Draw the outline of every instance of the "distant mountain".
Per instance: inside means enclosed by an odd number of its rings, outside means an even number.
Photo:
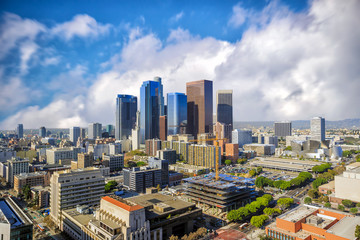
[[[334,121],[327,121],[326,119],[325,126],[326,124],[326,129],[337,129],[341,128],[354,129],[360,129],[360,118],[355,118],[357,119],[349,119]],[[274,121],[242,121],[236,121],[238,122],[234,122],[234,128],[255,128],[264,127],[264,128],[268,127],[273,128],[274,124]],[[310,127],[310,120],[294,120],[296,121],[292,121],[292,127],[295,129],[309,129]]]

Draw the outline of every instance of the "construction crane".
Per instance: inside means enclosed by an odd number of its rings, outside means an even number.
[[[189,142],[199,142],[216,141],[218,144],[219,142],[219,141],[223,140],[224,142],[227,141],[227,138],[208,138],[204,139],[199,139],[193,140],[189,140]],[[217,147],[216,149],[216,155],[215,172],[215,179],[218,180],[219,180],[219,152],[218,154],[219,149]]]

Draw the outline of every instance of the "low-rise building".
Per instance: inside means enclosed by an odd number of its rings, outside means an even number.
[[[162,184],[162,173],[161,169],[156,169],[144,167],[142,168],[123,169],[124,177],[124,186],[126,186],[131,190],[141,193],[145,193],[146,192],[146,188],[153,187],[161,186]]]
[[[341,203],[341,200],[346,199],[350,200],[354,202],[360,202],[360,188],[354,186],[360,186],[360,167],[354,167],[350,166],[342,174],[335,176],[335,194],[331,196],[330,197],[330,201],[335,202]]]
[[[14,189],[17,193],[21,193],[22,189],[25,185],[29,185],[30,187],[41,186],[46,186],[50,185],[50,174],[47,172],[34,172],[32,173],[23,173],[14,176]]]
[[[272,144],[246,144],[243,146],[245,151],[255,151],[257,154],[257,156],[272,155],[275,153],[275,146]]]
[[[31,195],[33,199],[37,200],[36,204],[40,207],[42,208],[46,208],[49,207],[50,201],[50,187],[37,186],[31,188]]]
[[[21,209],[14,201],[10,196],[5,198],[0,198],[0,239],[4,240],[21,239],[33,239],[33,224],[32,222]]]
[[[275,239],[304,240],[312,239],[323,240],[351,240],[355,239],[355,229],[357,225],[360,225],[360,218],[343,212],[315,207],[308,205],[301,205],[277,217],[275,222],[266,227],[266,235]]]
[[[331,182],[322,185],[318,187],[318,189],[321,194],[325,194],[328,195],[332,193],[335,193],[335,181],[329,181]]]

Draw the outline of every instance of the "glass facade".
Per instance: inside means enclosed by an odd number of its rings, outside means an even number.
[[[187,117],[187,96],[183,93],[168,93],[167,98],[167,107],[168,117],[167,115],[168,123],[168,135],[182,134],[186,133]]]
[[[159,117],[164,115],[164,106],[163,87],[161,82],[161,78],[155,76],[154,81],[144,81],[140,89],[140,143],[144,144],[146,139],[151,139],[159,137]]]
[[[131,133],[132,130],[135,126],[136,121],[137,103],[137,97],[130,95],[124,95],[120,94],[117,96],[116,103],[116,119],[115,134],[115,138],[118,140],[123,140],[128,138]]]
[[[232,94],[232,90],[221,90],[217,91],[217,121],[221,123],[234,125],[233,124],[233,113]]]

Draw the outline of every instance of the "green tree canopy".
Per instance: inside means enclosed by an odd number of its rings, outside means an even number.
[[[308,196],[312,198],[313,199],[314,199],[318,198],[319,194],[319,192],[318,191],[314,189],[310,189],[307,194],[308,194]]]
[[[345,207],[350,208],[355,204],[350,200],[344,199],[343,201],[342,199],[342,203]]]
[[[232,161],[228,159],[226,160],[225,161],[225,165],[228,165],[226,166],[231,165]]]
[[[117,186],[118,184],[116,181],[112,180],[108,182],[105,186],[105,192],[109,192]]]
[[[342,211],[346,210],[345,209],[345,207],[344,206],[340,204],[339,206],[338,204],[338,209]]]
[[[277,200],[277,203],[281,209],[285,209],[291,206],[292,203],[293,205],[294,201],[292,198],[281,198]]]
[[[270,218],[266,215],[261,215],[259,216],[253,216],[250,221],[250,223],[254,226],[259,228],[262,227],[266,220],[267,220]]]
[[[307,204],[311,204],[312,203],[312,199],[309,197],[307,197],[304,199],[304,203]]]
[[[328,182],[327,181],[327,180],[323,178],[317,178],[313,181],[312,185],[314,190],[315,189],[318,189],[318,187]]]
[[[354,208],[350,208],[350,212],[354,214],[355,214],[359,211],[358,210],[355,206]]]

